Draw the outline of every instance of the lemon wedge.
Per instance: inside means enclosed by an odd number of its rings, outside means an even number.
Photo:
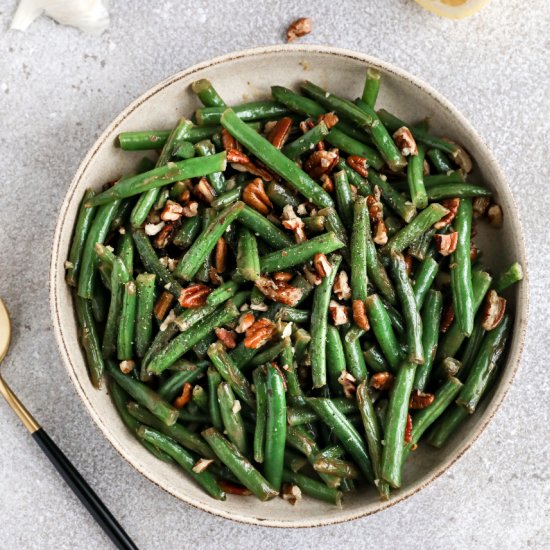
[[[439,16],[456,19],[468,17],[476,13],[484,7],[490,0],[416,0],[416,2],[426,9]]]

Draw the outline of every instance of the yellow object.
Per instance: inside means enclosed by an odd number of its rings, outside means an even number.
[[[416,2],[426,9],[439,16],[456,19],[468,17],[476,13],[484,7],[490,0],[416,0]]]

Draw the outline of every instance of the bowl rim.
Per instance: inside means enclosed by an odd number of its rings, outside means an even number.
[[[265,527],[296,528],[316,527],[337,524],[375,514],[407,499],[426,487],[448,470],[471,448],[493,418],[504,400],[517,373],[525,345],[528,322],[529,302],[529,284],[526,243],[520,213],[509,185],[493,153],[466,117],[448,100],[423,80],[388,62],[366,54],[338,47],[315,45],[286,45],[282,44],[241,50],[212,58],[193,65],[168,77],[146,91],[133,101],[108,125],[89,150],[77,169],[61,204],[54,234],[49,277],[50,312],[57,345],[70,378],[80,398],[84,403],[88,412],[105,437],[121,456],[144,477],[175,498],[210,514],[241,523]],[[259,519],[252,516],[220,510],[179,494],[151,479],[137,461],[127,456],[92,405],[76,374],[78,366],[73,363],[61,327],[61,312],[57,293],[65,284],[64,277],[58,277],[60,263],[65,262],[64,251],[60,249],[61,235],[70,202],[90,162],[120,124],[137,108],[166,87],[201,70],[239,59],[279,53],[283,55],[288,51],[301,53],[305,55],[317,53],[352,59],[409,81],[446,109],[469,134],[477,149],[482,149],[491,169],[497,175],[498,189],[516,212],[512,222],[517,236],[517,242],[524,274],[516,309],[514,353],[509,350],[506,366],[506,379],[501,379],[484,413],[484,417],[477,428],[459,446],[456,453],[439,463],[436,468],[408,488],[401,489],[398,494],[387,501],[381,501],[374,510],[352,510],[339,516],[313,520],[301,519],[288,521]]]

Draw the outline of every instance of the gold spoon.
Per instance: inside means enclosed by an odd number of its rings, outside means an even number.
[[[107,508],[68,459],[33,417],[13,392],[0,374],[0,392],[14,412],[15,412],[34,439],[75,494],[113,542],[117,548],[137,550],[137,547]],[[0,298],[0,364],[7,354],[11,339],[11,323],[8,312],[2,300]]]

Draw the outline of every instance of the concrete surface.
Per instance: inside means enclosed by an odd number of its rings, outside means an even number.
[[[319,2],[272,1],[180,2],[112,2],[112,27],[100,37],[90,37],[46,19],[39,20],[25,33],[7,31],[15,0],[0,4],[0,115],[3,145],[0,160],[0,293],[10,309],[15,325],[13,348],[2,369],[10,383],[101,496],[141,548],[354,548],[541,548],[550,546],[549,524],[550,490],[548,482],[550,381],[547,362],[550,352],[548,313],[550,272],[548,205],[550,111],[548,61],[550,54],[550,4],[545,0],[494,0],[480,14],[459,23],[440,19],[419,8],[412,0]],[[102,436],[80,402],[61,363],[51,329],[48,298],[49,255],[58,209],[75,169],[100,132],[121,109],[156,82],[186,66],[229,51],[281,42],[284,29],[295,16],[312,16],[315,31],[303,42],[336,45],[368,53],[397,64],[428,82],[450,99],[471,121],[495,153],[509,179],[523,218],[531,264],[531,324],[521,370],[501,410],[473,448],[446,474],[413,498],[373,517],[338,526],[302,531],[281,531],[236,524],[192,509],[160,491],[127,465]],[[0,548],[108,548],[110,544],[50,466],[6,405],[0,402]]]

